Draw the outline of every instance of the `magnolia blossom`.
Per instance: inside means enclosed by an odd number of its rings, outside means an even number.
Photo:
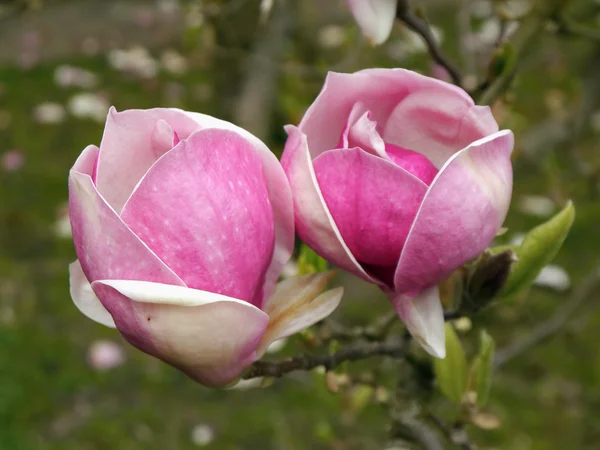
[[[366,37],[375,45],[380,44],[387,40],[391,32],[396,14],[398,0],[348,0],[349,7],[357,23]]]
[[[277,159],[260,140],[234,125],[205,115],[172,109],[131,110],[118,113],[111,108],[100,147],[87,146],[69,174],[69,209],[75,246],[79,260],[70,266],[71,295],[75,303],[84,314],[103,324],[117,328],[132,345],[177,367],[205,385],[224,385],[235,379],[245,367],[261,356],[272,342],[296,332],[327,316],[338,304],[342,293],[340,288],[321,293],[331,276],[327,273],[287,279],[276,285],[283,267],[291,255],[294,241],[293,204],[287,179]]]
[[[437,285],[457,268],[480,254],[492,241],[502,224],[508,209],[512,188],[512,171],[510,156],[513,146],[513,135],[509,130],[500,131],[488,107],[476,106],[466,92],[456,86],[403,69],[371,69],[352,74],[330,73],[319,96],[308,110],[298,127],[287,126],[288,137],[282,161],[294,195],[296,229],[300,237],[323,257],[362,278],[378,285],[388,294],[393,305],[412,333],[431,354],[441,357],[445,354],[443,316]]]

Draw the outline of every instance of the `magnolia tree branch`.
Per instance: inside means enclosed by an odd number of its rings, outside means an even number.
[[[403,23],[410,29],[421,36],[427,46],[428,50],[435,62],[446,69],[452,80],[455,84],[460,86],[462,83],[462,75],[459,69],[442,51],[437,41],[428,24],[416,14],[412,10],[408,0],[400,0],[397,7],[396,18]]]
[[[251,365],[242,376],[243,379],[247,379],[259,377],[270,377],[279,378],[291,372],[300,370],[307,371],[319,367],[324,367],[326,371],[332,370],[344,362],[361,360],[377,356],[384,356],[394,358],[402,358],[408,350],[409,344],[408,338],[400,341],[386,342],[359,342],[351,344],[334,353],[327,355],[303,355],[297,356],[280,361],[258,361]]]

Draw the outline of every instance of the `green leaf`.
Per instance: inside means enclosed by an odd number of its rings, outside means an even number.
[[[443,359],[434,359],[434,369],[439,389],[448,399],[457,404],[460,404],[467,387],[467,366],[465,354],[460,341],[451,324],[445,323],[446,341],[446,357]]]
[[[480,335],[480,345],[479,352],[473,362],[471,369],[471,374],[470,379],[471,389],[477,393],[477,406],[483,406],[487,403],[491,386],[493,365],[495,349],[495,343],[492,337],[483,329]]]
[[[546,222],[531,230],[526,236],[521,245],[516,248],[518,261],[513,265],[508,279],[501,294],[503,298],[511,297],[523,290],[529,288],[542,269],[552,261],[560,249],[573,223],[575,216],[575,208],[570,200],[562,211]]]
[[[492,79],[509,72],[514,68],[517,59],[516,50],[511,42],[505,42],[503,46],[497,49],[494,53],[488,69],[490,78]]]
[[[305,244],[303,243],[300,249],[297,263],[298,265],[298,276],[314,273],[323,272],[328,270],[328,264],[326,260],[321,257],[313,250]]]

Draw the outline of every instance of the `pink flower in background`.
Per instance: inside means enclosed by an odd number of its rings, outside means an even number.
[[[397,0],[348,0],[349,7],[357,23],[365,36],[375,45],[385,42],[390,35],[396,15],[397,5]]]
[[[134,346],[177,367],[205,385],[224,385],[235,379],[244,368],[262,355],[270,343],[307,327],[331,313],[341,299],[341,288],[320,294],[332,275],[328,273],[288,279],[275,284],[292,251],[294,240],[293,207],[289,184],[277,159],[260,140],[234,125],[205,115],[172,109],[131,110],[118,113],[111,108],[100,147],[88,146],[75,163],[69,177],[69,208],[76,251],[79,259],[70,266],[71,296],[81,311],[98,322],[115,327]]]
[[[466,92],[456,86],[403,69],[371,69],[352,74],[330,73],[319,96],[308,110],[298,127],[287,126],[288,137],[282,161],[294,195],[296,228],[300,237],[323,257],[364,279],[377,284],[388,294],[393,305],[412,333],[431,354],[441,357],[445,354],[443,316],[437,286],[457,268],[480,254],[490,243],[503,223],[510,201],[512,186],[510,155],[514,144],[511,131],[500,131],[488,107],[476,106]]]
[[[125,362],[125,356],[122,347],[115,342],[104,340],[97,340],[91,344],[88,350],[88,361],[92,368],[99,371],[104,371],[112,369],[119,366]]]
[[[21,169],[25,161],[24,154],[19,150],[11,150],[2,154],[0,158],[0,164],[3,170],[9,172],[15,172]]]

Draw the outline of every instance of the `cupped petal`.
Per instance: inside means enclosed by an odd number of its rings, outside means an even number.
[[[358,262],[370,266],[395,268],[397,264],[407,236],[422,200],[427,192],[427,185],[407,171],[391,162],[372,155],[358,148],[333,150],[323,153],[313,161],[315,174],[325,202],[344,241]],[[393,285],[393,280],[384,280]]]
[[[470,97],[458,94],[455,87],[443,82],[431,83],[430,88],[417,90],[407,95],[394,109],[390,114],[387,123],[384,127],[382,133],[385,142],[416,151],[423,154],[438,168],[442,167],[453,154],[463,149],[471,143],[498,131],[498,126],[488,106],[476,106]]]
[[[386,41],[390,34],[395,20],[397,5],[397,0],[348,0],[348,3],[355,19],[365,36],[375,45],[380,44]]]
[[[143,110],[128,110],[118,113],[114,107],[109,111],[101,144],[98,162],[98,173],[96,183],[98,190],[115,211],[120,212],[136,185],[153,163],[163,154],[173,147],[168,139],[164,140],[157,140],[157,122],[161,120],[167,123],[179,139],[184,139],[198,129],[198,124],[193,120],[178,110],[162,108]]]
[[[259,347],[258,352],[259,358],[265,352],[269,345],[275,341],[296,333],[320,321],[330,315],[338,306],[343,294],[343,288],[339,287],[323,292],[327,284],[334,275],[334,271],[324,272],[289,278],[277,284],[272,296],[268,299],[263,310],[269,315],[270,319],[269,325]]]
[[[241,135],[254,145],[262,160],[272,206],[275,231],[275,242],[272,261],[266,273],[264,288],[265,296],[269,296],[273,289],[285,264],[290,258],[293,252],[295,235],[294,230],[294,216],[292,194],[287,178],[278,159],[264,143],[246,130],[226,121],[203,114],[178,110],[197,122],[201,129],[212,128],[230,130]]]
[[[99,151],[98,147],[94,145],[90,145],[85,148],[76,161],[72,169],[77,172],[90,176],[94,182],[96,176]]]
[[[289,180],[293,195],[296,230],[301,239],[323,257],[340,267],[370,282],[382,284],[368,274],[356,260],[345,243],[327,207],[317,181],[307,143],[307,136],[294,126],[286,126],[288,137],[282,157],[281,163]]]
[[[377,129],[377,123],[371,119],[371,114],[363,103],[357,102],[353,107],[350,113],[346,127],[342,135],[341,148],[348,148],[359,147],[368,152],[386,159],[390,159],[386,152],[386,146]]]
[[[269,322],[268,315],[244,301],[208,292],[177,286],[126,280],[100,280],[91,284],[98,297],[105,299],[111,297],[113,302],[128,302],[134,304],[138,322],[143,328],[143,337],[139,337],[140,330],[123,328],[116,317],[117,326],[127,340],[140,349],[178,368],[201,383],[213,386],[226,385],[239,376],[243,369],[257,358],[257,349]]]
[[[91,286],[84,274],[78,259],[69,265],[69,271],[70,293],[72,299],[76,307],[87,317],[101,324],[113,328],[117,327],[111,315],[98,298],[93,291]]]
[[[403,250],[395,275],[395,290],[399,292],[416,292],[438,283],[447,277],[458,267],[477,256],[491,243],[503,222],[509,207],[512,188],[512,171],[510,156],[514,142],[512,131],[504,130],[477,141],[453,156],[440,171],[430,187],[417,214]]]
[[[274,244],[274,228],[272,207],[261,158],[251,143],[236,132],[215,128],[198,131],[180,143],[156,162],[144,177],[123,209],[122,219],[189,287],[222,294],[251,302],[259,307],[263,299],[263,287],[266,272],[272,260]]]
[[[430,92],[434,94],[427,100],[434,103],[438,101],[435,94],[439,93],[445,99],[454,99],[454,102],[445,101],[445,106],[458,112],[473,105],[473,101],[465,91],[454,85],[404,69],[369,69],[350,74],[330,72],[320,93],[305,114],[299,126],[300,130],[308,136],[308,145],[313,159],[321,153],[337,147],[339,141],[350,113],[357,102],[361,102],[370,113],[370,119],[378,123],[383,141],[421,152],[422,149],[404,145],[402,141],[393,139],[398,135],[406,133],[410,134],[416,131],[411,128],[416,121],[405,123],[388,120],[390,115],[406,98],[419,92]],[[497,126],[490,113],[488,118],[482,113],[481,117],[485,122],[486,133],[478,137],[478,139],[498,130]],[[461,116],[457,116],[454,120],[459,123]]]
[[[444,316],[437,286],[433,286],[420,292],[415,296],[409,296],[405,294],[397,293],[390,295],[390,299],[394,308],[398,314],[405,323],[410,333],[422,346],[428,353],[438,358],[444,358],[446,353],[445,348],[445,339]]]

